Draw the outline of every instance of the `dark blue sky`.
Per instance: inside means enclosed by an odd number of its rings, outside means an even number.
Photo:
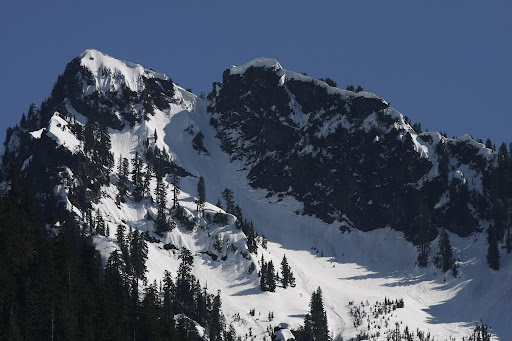
[[[490,138],[496,143],[503,141],[511,142],[512,46],[512,3],[508,1],[437,1],[431,2],[407,1],[217,1],[147,1],[145,5],[132,1],[48,1],[9,1],[3,4],[0,13],[0,98],[1,108],[0,137],[3,141],[6,127],[16,124],[31,102],[38,104],[49,95],[58,74],[62,73],[67,62],[87,48],[95,48],[114,57],[135,62],[167,74],[180,85],[191,88],[197,93],[210,91],[212,82],[220,80],[223,70],[233,64],[243,64],[254,58],[262,56],[278,59],[286,69],[307,73],[311,76],[333,78],[342,87],[360,84],[367,90],[382,96],[395,108],[430,130],[446,131],[449,136],[470,133],[476,138]]]

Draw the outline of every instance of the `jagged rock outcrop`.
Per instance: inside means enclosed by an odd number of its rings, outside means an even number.
[[[242,160],[249,171],[249,179],[252,187],[268,189],[270,195],[292,195],[304,204],[304,210],[298,213],[318,216],[327,222],[346,221],[359,229],[370,230],[389,225],[405,232],[410,239],[415,240],[418,219],[422,216],[460,235],[468,235],[477,228],[479,220],[488,214],[482,182],[488,168],[493,166],[494,158],[492,152],[468,136],[456,139],[448,139],[437,133],[416,133],[401,114],[389,107],[387,102],[370,93],[349,91],[331,87],[321,81],[283,69],[276,60],[261,58],[240,67],[233,67],[224,71],[222,83],[216,83],[210,97],[211,123],[215,128],[223,150],[231,155],[232,159]],[[428,238],[432,238],[436,235],[433,229]]]

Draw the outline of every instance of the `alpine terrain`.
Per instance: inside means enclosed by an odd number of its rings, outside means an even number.
[[[0,335],[1,339],[109,340],[509,340],[512,336],[512,148],[479,142],[468,135],[451,138],[442,133],[424,132],[381,98],[360,88],[339,89],[331,79],[316,79],[284,69],[275,59],[260,58],[226,69],[209,94],[200,97],[174,83],[168,76],[90,49],[68,63],[48,98],[38,106],[32,104],[17,126],[8,129],[1,164],[0,243]]]

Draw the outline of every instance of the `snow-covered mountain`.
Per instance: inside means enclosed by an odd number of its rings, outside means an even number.
[[[417,133],[402,114],[391,108],[386,101],[371,93],[341,90],[316,79],[284,69],[276,60],[262,58],[226,70],[206,100],[175,85],[170,77],[89,49],[69,63],[58,79],[50,97],[37,108],[33,107],[18,126],[8,130],[2,162],[3,178],[13,166],[26,186],[33,185],[51,231],[57,233],[66,214],[71,211],[87,229],[105,261],[119,245],[115,235],[119,226],[144,232],[148,241],[147,282],[160,281],[166,270],[176,275],[179,263],[177,250],[185,246],[194,256],[193,274],[213,293],[220,289],[226,321],[234,326],[239,336],[271,339],[267,329],[285,322],[294,330],[303,323],[313,290],[322,289],[331,335],[348,339],[363,331],[376,336],[375,340],[386,340],[385,330],[398,326],[430,331],[437,339],[466,336],[481,319],[504,341],[512,334],[512,261],[503,249],[499,272],[487,266],[487,228],[499,225],[491,192],[500,155],[467,135],[451,139],[434,132]],[[153,199],[157,184],[156,176],[149,181],[150,195],[135,199],[136,181],[129,181],[127,195],[120,200],[121,159],[133,160],[136,155],[168,184],[166,214],[178,227],[156,234],[158,204]],[[416,267],[417,245],[432,240],[431,258],[437,251],[438,228],[447,228],[454,250],[459,276],[443,273],[430,262],[426,268]],[[260,290],[258,273],[262,268],[261,258],[279,265],[285,254],[295,275],[297,286],[266,293]],[[386,299],[404,299],[404,307],[374,318],[373,305]],[[238,211],[216,205],[226,187],[233,192]],[[201,176],[207,185],[204,212],[197,208],[197,185]],[[174,176],[180,176],[179,215],[172,209]],[[253,224],[257,237],[239,226],[241,215]],[[92,228],[101,214],[108,230],[100,234]],[[363,314],[363,324],[356,323],[354,308]],[[432,228],[427,230],[421,218],[429,215]],[[214,221],[220,212],[226,220]]]

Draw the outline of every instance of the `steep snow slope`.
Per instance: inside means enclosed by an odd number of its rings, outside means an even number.
[[[226,302],[233,302],[235,307],[245,307],[245,314],[253,307],[262,313],[259,321],[255,322],[261,331],[269,309],[273,310],[276,322],[287,322],[294,326],[300,324],[307,309],[311,293],[319,285],[324,293],[330,327],[334,336],[341,332],[344,338],[354,334],[346,304],[354,300],[383,300],[384,296],[395,298],[404,297],[405,309],[399,313],[399,319],[413,328],[418,327],[444,337],[463,335],[474,322],[483,319],[502,336],[512,334],[510,327],[512,304],[501,299],[512,296],[512,289],[505,284],[510,281],[511,263],[505,257],[502,270],[498,272],[491,271],[482,260],[485,241],[482,235],[463,239],[451,234],[452,243],[457,251],[456,256],[460,259],[461,269],[459,278],[453,279],[450,274],[441,275],[434,266],[421,271],[413,266],[417,250],[398,233],[386,228],[367,233],[355,230],[350,233],[343,234],[339,231],[340,221],[329,225],[315,218],[297,215],[293,213],[301,208],[301,204],[290,198],[267,198],[264,190],[253,190],[247,183],[246,173],[240,164],[229,162],[229,158],[221,151],[204,110],[206,103],[197,98],[193,112],[182,111],[172,117],[166,129],[166,141],[180,164],[195,175],[204,177],[207,185],[207,199],[214,203],[224,188],[234,189],[236,202],[241,206],[245,216],[254,221],[257,232],[265,234],[269,240],[266,258],[270,257],[277,264],[285,253],[297,277],[297,287],[270,293],[261,293],[254,282],[247,284],[241,283],[215,287],[222,290]],[[210,156],[199,155],[191,146],[183,130],[189,125],[196,125],[203,133]],[[188,178],[183,181],[183,190],[194,193],[195,179]],[[472,302],[473,309],[466,309],[467,302]]]
[[[67,126],[68,124],[65,120],[61,118],[59,113],[55,112],[54,116],[52,117],[49,125],[47,134],[52,138],[59,144],[70,150],[71,152],[75,152],[80,149],[81,143],[74,134],[70,132]],[[31,135],[36,138],[41,135],[38,130]]]

